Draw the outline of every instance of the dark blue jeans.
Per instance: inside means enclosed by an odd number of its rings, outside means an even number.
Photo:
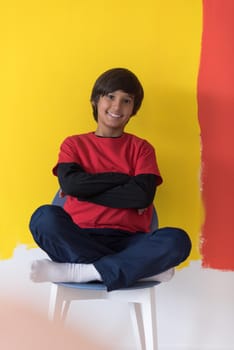
[[[54,205],[45,205],[38,208],[31,217],[30,224],[30,229],[35,241],[41,249],[43,249],[53,261],[59,262],[82,263],[93,263],[98,271],[101,275],[104,283],[109,291],[130,286],[140,279],[152,276],[160,273],[170,268],[177,266],[189,256],[191,248],[191,242],[189,237],[186,232],[181,229],[171,227],[167,227],[158,229],[152,233],[133,233],[112,229],[83,229],[76,225],[62,207]]]

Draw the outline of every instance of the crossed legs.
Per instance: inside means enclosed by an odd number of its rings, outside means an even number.
[[[106,285],[108,290],[112,290],[129,286],[138,280],[148,278],[154,276],[159,281],[167,280],[172,277],[174,270],[173,268],[186,259],[190,252],[191,244],[189,237],[183,230],[175,228],[165,228],[159,229],[150,234],[131,234],[110,229],[82,229],[73,223],[70,217],[61,207],[50,205],[39,207],[32,216],[30,223],[30,229],[36,242],[48,255],[52,261],[46,259],[33,262],[32,264],[31,279],[37,282],[47,281],[60,282],[87,282],[93,280],[103,281]]]

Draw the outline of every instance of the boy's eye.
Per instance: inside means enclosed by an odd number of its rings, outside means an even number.
[[[127,104],[131,104],[133,100],[131,97],[124,97],[122,98],[121,99],[121,103]],[[108,99],[113,100],[115,100],[116,96],[112,93],[109,93],[106,95]]]
[[[112,100],[114,99],[114,95],[112,94],[108,94],[107,97]]]
[[[128,104],[131,103],[131,99],[124,99],[124,103]]]

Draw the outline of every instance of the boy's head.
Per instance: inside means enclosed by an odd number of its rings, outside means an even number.
[[[97,79],[92,90],[91,97],[90,99],[92,104],[94,118],[97,122],[98,115],[97,110],[97,105],[99,98],[117,90],[121,90],[129,94],[134,96],[134,105],[132,115],[136,114],[140,107],[144,96],[144,91],[142,86],[135,74],[127,69],[123,68],[114,68],[105,72],[100,76]]]

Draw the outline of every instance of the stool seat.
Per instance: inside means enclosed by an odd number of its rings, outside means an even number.
[[[70,282],[62,282],[56,283],[57,285],[64,286],[68,288],[82,289],[89,290],[103,290],[107,291],[107,287],[101,282],[95,282],[97,281],[93,282],[84,283]],[[131,287],[118,289],[119,291],[122,290],[132,290],[144,288],[150,288],[161,283],[162,282],[154,281],[139,281],[132,285]]]

